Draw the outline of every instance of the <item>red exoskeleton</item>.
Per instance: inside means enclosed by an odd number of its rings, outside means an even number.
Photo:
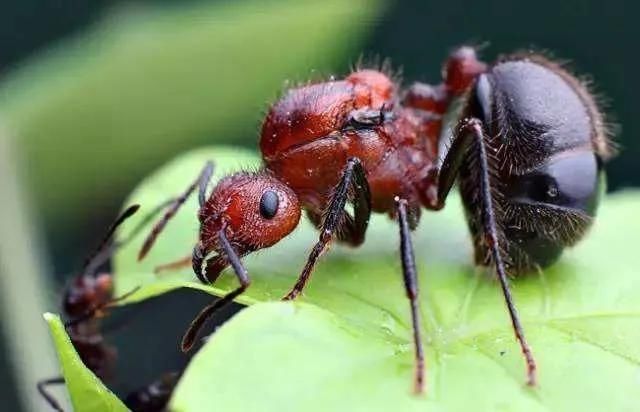
[[[249,288],[250,278],[240,259],[248,253],[274,245],[297,227],[303,209],[321,233],[297,281],[284,299],[295,299],[304,289],[316,263],[333,238],[354,246],[363,243],[371,212],[385,213],[398,222],[403,278],[411,309],[416,361],[414,390],[421,393],[424,386],[424,362],[420,331],[417,278],[410,232],[417,227],[421,209],[441,210],[454,182],[458,180],[475,251],[476,264],[494,266],[527,368],[527,384],[536,384],[536,364],[525,336],[509,289],[508,274],[515,276],[555,262],[564,248],[578,242],[593,220],[597,206],[603,162],[613,153],[603,126],[603,119],[590,93],[575,77],[548,59],[533,53],[507,55],[490,65],[480,62],[471,47],[461,47],[452,53],[443,67],[443,82],[439,85],[414,84],[404,91],[388,76],[376,70],[356,70],[345,78],[293,88],[271,106],[262,127],[259,141],[265,168],[256,173],[241,172],[222,178],[209,196],[205,192],[214,167],[210,162],[180,199],[184,200],[199,187],[200,236],[191,258],[194,272],[202,282],[214,283],[224,268],[231,265],[241,285],[202,310],[192,323],[182,341],[183,350],[189,350],[206,318]],[[464,103],[455,123],[452,141],[440,160],[443,119],[458,98]],[[143,259],[162,229],[182,202],[176,202],[147,238],[138,258]],[[352,214],[345,210],[347,202],[353,205]]]

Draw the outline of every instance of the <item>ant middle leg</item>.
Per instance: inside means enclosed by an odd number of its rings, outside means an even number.
[[[370,192],[363,165],[358,158],[349,158],[340,179],[329,202],[328,208],[323,221],[319,228],[320,232],[319,240],[315,244],[295,285],[285,296],[282,300],[293,300],[301,293],[309,279],[317,261],[328,246],[332,238],[336,232],[340,233],[340,229],[346,227],[341,233],[344,240],[355,245],[363,243],[371,212]],[[353,217],[349,216],[344,209],[347,201],[351,201],[353,205]]]
[[[420,317],[418,297],[418,284],[417,273],[411,236],[411,218],[406,199],[395,198],[397,215],[399,224],[400,248],[404,284],[407,296],[410,302],[411,310],[414,345],[415,347],[415,361],[414,392],[418,394],[424,392],[424,380],[425,362],[420,330]]]

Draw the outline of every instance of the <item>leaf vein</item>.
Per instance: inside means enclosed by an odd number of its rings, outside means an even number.
[[[568,329],[563,328],[557,325],[551,324],[546,325],[546,326],[573,338],[577,338],[581,342],[588,344],[604,351],[611,354],[624,359],[636,365],[636,366],[640,366],[640,359],[637,359],[629,355],[615,350],[594,340],[588,338],[583,334],[576,330]]]

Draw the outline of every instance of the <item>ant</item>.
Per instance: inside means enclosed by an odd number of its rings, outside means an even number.
[[[129,207],[111,224],[99,245],[92,254],[87,257],[80,274],[75,277],[67,287],[63,295],[62,309],[66,319],[65,327],[72,343],[84,365],[102,380],[109,377],[112,373],[112,369],[116,356],[116,351],[114,347],[106,342],[101,331],[102,318],[106,315],[106,310],[118,302],[123,300],[135,293],[139,288],[135,288],[119,297],[113,297],[113,278],[111,274],[103,272],[98,273],[98,269],[106,262],[117,249],[127,243],[134,237],[155,217],[165,208],[175,200],[171,199],[152,210],[132,231],[125,240],[118,242],[111,242],[112,237],[118,227],[139,210],[140,205],[133,205]],[[64,384],[66,380],[61,376],[38,381],[37,390],[55,411],[63,411],[62,407],[47,390],[47,386]]]
[[[607,137],[603,117],[587,87],[558,64],[538,54],[527,52],[503,56],[490,65],[478,60],[474,48],[463,46],[452,52],[443,67],[443,82],[438,86],[416,83],[402,91],[392,78],[381,71],[358,69],[343,79],[311,84],[289,90],[269,110],[261,129],[260,146],[265,168],[255,173],[240,172],[222,178],[207,198],[206,189],[214,168],[210,161],[181,198],[185,199],[199,186],[199,240],[190,257],[194,272],[200,281],[213,284],[224,268],[231,265],[241,285],[203,309],[193,321],[182,339],[182,350],[189,350],[203,324],[214,312],[248,289],[251,279],[240,258],[256,250],[270,247],[289,234],[299,223],[302,208],[321,233],[297,281],[283,299],[293,300],[302,292],[317,261],[334,238],[355,247],[363,243],[371,212],[385,213],[398,222],[403,279],[411,310],[415,356],[414,391],[420,394],[424,389],[424,357],[420,333],[417,274],[410,232],[418,226],[421,208],[441,210],[454,183],[458,181],[477,265],[494,267],[517,339],[526,362],[528,385],[536,386],[536,362],[528,344],[509,288],[508,275],[517,276],[550,265],[558,259],[565,247],[575,244],[585,233],[594,219],[602,185],[603,162],[613,156],[613,147]],[[183,199],[156,224],[139,252],[139,259],[143,259]],[[456,100],[463,102],[450,142],[443,132],[443,119],[454,109]],[[347,203],[352,204],[352,213],[344,209]]]
[[[149,412],[164,411],[167,404],[180,377],[180,373],[174,372],[164,374],[158,379],[150,384],[130,393],[124,400],[125,405],[134,412]]]

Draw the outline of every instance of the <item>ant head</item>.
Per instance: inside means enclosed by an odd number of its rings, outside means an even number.
[[[73,318],[77,318],[83,316],[92,309],[100,307],[111,300],[113,289],[113,284],[111,275],[107,273],[101,273],[95,276],[91,275],[76,276],[65,292],[63,300],[63,308],[68,317]]]
[[[240,172],[223,178],[215,188],[207,201],[200,210],[199,217],[201,223],[200,240],[200,249],[204,257],[211,252],[220,252],[218,232],[224,229],[225,236],[240,256],[256,250],[272,246],[293,231],[300,219],[301,207],[296,194],[286,185],[267,172],[250,173]]]
[[[498,63],[478,78],[471,95],[468,114],[483,121],[488,141],[495,149],[499,159],[495,167],[501,176],[503,201],[503,227],[515,265],[525,270],[533,265],[546,266],[557,260],[564,248],[577,242],[590,226],[595,215],[602,187],[602,162],[608,157],[610,149],[604,132],[602,116],[584,85],[558,65],[539,56],[529,54],[512,56]]]
[[[382,109],[392,105],[395,87],[391,79],[383,73],[373,70],[357,70],[343,80],[312,84],[289,90],[281,99],[271,106],[262,128],[260,143],[261,151],[266,159],[273,158],[287,150],[336,133],[354,124],[364,124],[370,127],[380,123],[383,117]]]

